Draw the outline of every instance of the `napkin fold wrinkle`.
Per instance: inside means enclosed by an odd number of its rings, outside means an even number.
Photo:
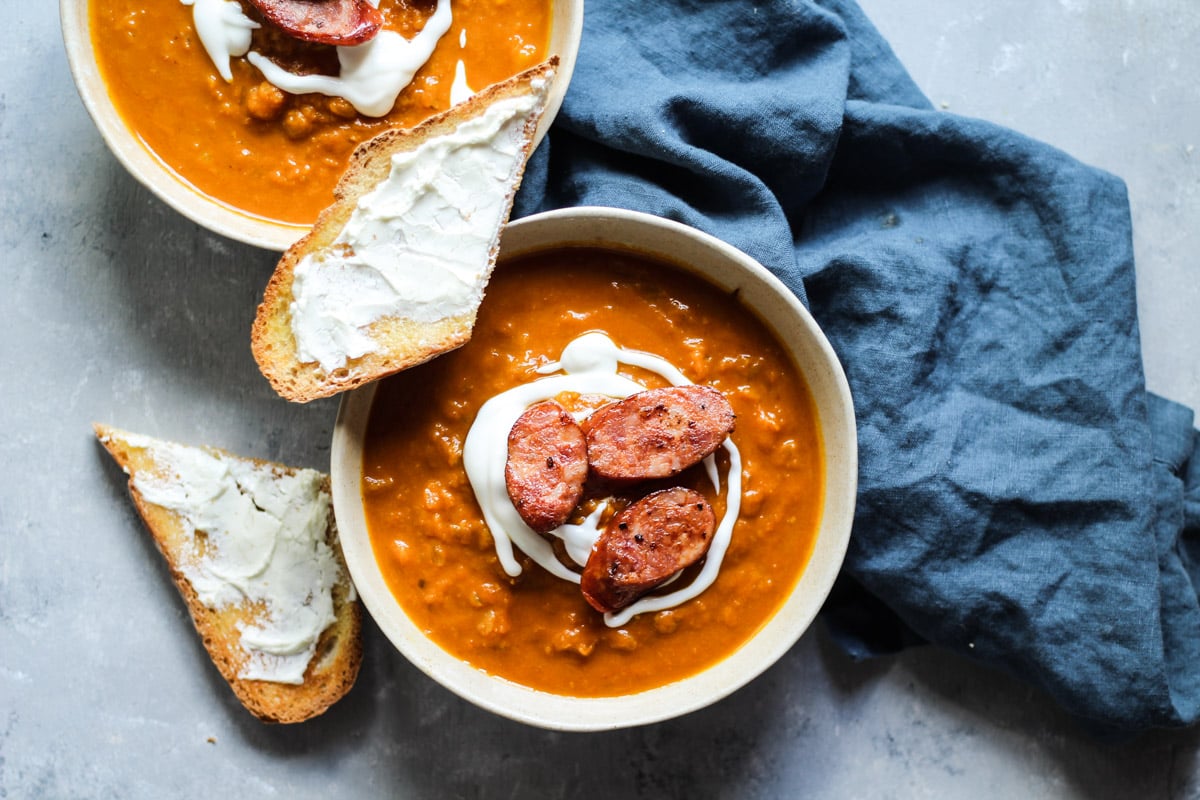
[[[852,539],[842,577],[823,614],[834,639],[860,658],[930,641],[1009,672],[1045,690],[1068,710],[1102,728],[1128,731],[1193,724],[1200,716],[1200,464],[1192,411],[1146,392],[1140,358],[1129,206],[1123,182],[1060,151],[1002,127],[933,109],[860,9],[849,0],[767,2],[609,0],[589,7],[582,47],[569,93],[549,137],[530,162],[513,216],[564,206],[605,205],[644,211],[685,222],[732,243],[771,269],[808,305],[847,369],[859,424],[860,486]]]

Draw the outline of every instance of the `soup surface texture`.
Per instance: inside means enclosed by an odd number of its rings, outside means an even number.
[[[390,113],[380,117],[363,116],[344,98],[314,93],[288,94],[271,85],[245,57],[230,58],[232,81],[224,81],[197,34],[191,6],[175,0],[88,0],[94,51],[114,105],[133,132],[170,168],[201,193],[251,216],[300,225],[310,224],[333,199],[332,192],[355,146],[392,127],[409,127],[450,106],[451,89],[460,63],[467,85],[476,91],[547,59],[551,21],[551,0],[451,0],[452,22],[430,57],[401,92]],[[294,73],[339,74],[337,48],[298,41],[265,24],[251,33],[251,49]],[[435,11],[436,0],[380,0],[385,29],[412,39]],[[242,3],[247,17],[262,22],[249,3]]]
[[[594,248],[561,248],[502,262],[494,273],[471,340],[465,347],[381,382],[372,408],[364,445],[362,495],[372,547],[389,587],[408,616],[442,648],[484,671],[543,691],[572,696],[611,696],[647,690],[687,677],[724,658],[750,638],[781,605],[801,575],[814,545],[823,494],[822,453],[814,402],[802,377],[768,329],[734,298],[673,267],[638,254]],[[557,360],[564,347],[586,333],[601,331],[622,348],[656,354],[675,364],[691,382],[711,385],[725,394],[737,416],[733,439],[742,460],[741,508],[718,578],[704,593],[672,609],[640,614],[614,628],[586,603],[577,584],[554,576],[518,552],[523,569],[513,578],[504,571],[463,466],[463,443],[482,404],[502,392],[545,376],[536,369]],[[720,520],[727,505],[700,464],[668,481],[703,492]],[[612,398],[562,396],[557,399],[572,412],[594,409]],[[652,388],[666,384],[657,374],[622,365],[619,373]],[[601,487],[617,508],[639,496],[631,490]],[[716,460],[722,487],[728,486],[729,454],[719,451]],[[688,569],[673,586],[689,581],[699,565]],[[594,509],[584,501],[575,518]]]

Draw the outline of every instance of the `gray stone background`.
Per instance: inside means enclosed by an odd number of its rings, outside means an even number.
[[[297,727],[264,727],[243,712],[207,660],[165,571],[126,498],[121,477],[90,437],[90,422],[100,420],[149,433],[324,469],[336,406],[333,400],[295,407],[277,399],[257,372],[247,346],[247,328],[276,256],[218,238],[177,215],[128,177],[106,149],[73,90],[61,44],[56,3],[8,3],[0,37],[0,567],[0,797],[602,797],[1200,797],[1196,731],[1155,732],[1116,746],[1095,741],[1037,691],[939,650],[923,649],[865,664],[850,663],[817,627],[760,679],[714,707],[677,720],[628,731],[573,736],[529,729],[475,709],[423,677],[368,626],[366,663],[356,689],[324,717]],[[1128,181],[1132,206],[1143,344],[1149,387],[1171,398],[1200,408],[1200,104],[1200,8],[1189,0],[862,0],[930,99],[949,112],[983,117],[1047,141]]]

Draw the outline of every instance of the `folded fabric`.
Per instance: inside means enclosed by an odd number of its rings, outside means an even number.
[[[855,399],[860,445],[860,494],[850,549],[839,587],[824,611],[835,638],[858,657],[928,640],[996,666],[1042,687],[1076,715],[1125,730],[1193,723],[1200,715],[1200,466],[1191,411],[1146,393],[1141,370],[1128,202],[1122,181],[1047,146],[995,125],[933,110],[861,11],[849,0],[746,3],[721,0],[606,1],[589,6],[579,61],[561,116],[528,168],[515,215],[580,204],[619,206],[677,219],[712,233],[756,257],[808,303],[845,365]]]

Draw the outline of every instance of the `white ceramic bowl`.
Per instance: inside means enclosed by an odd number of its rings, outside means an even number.
[[[60,12],[64,41],[73,78],[84,104],[110,150],[133,176],[161,199],[180,213],[211,231],[241,242],[281,252],[307,232],[308,227],[274,222],[242,213],[200,193],[168,167],[133,134],[113,105],[96,62],[89,22],[89,0],[60,0]],[[559,110],[573,71],[581,37],[583,17],[583,0],[553,0],[554,21],[551,33],[550,52],[560,55],[560,66],[537,137],[539,142]]]
[[[749,256],[715,238],[678,223],[640,213],[604,208],[576,208],[544,213],[509,224],[502,239],[502,257],[573,244],[621,246],[667,260],[738,296],[775,332],[806,379],[816,403],[825,452],[825,496],[817,541],[809,564],[786,602],[754,637],[730,656],[692,677],[647,691],[618,697],[574,698],[534,690],[487,674],[448,654],[425,636],[398,605],[382,577],[368,537],[361,497],[362,442],[375,390],[374,384],[345,395],[341,403],[332,443],[332,488],[338,526],[346,561],[364,603],[383,632],[414,665],[461,697],[503,716],[533,725],[558,730],[602,730],[633,726],[672,718],[711,704],[747,683],[780,658],[805,632],[825,600],[841,567],[849,538],[857,486],[856,428],[850,392],[842,369],[830,345],[806,309],[782,283]]]

